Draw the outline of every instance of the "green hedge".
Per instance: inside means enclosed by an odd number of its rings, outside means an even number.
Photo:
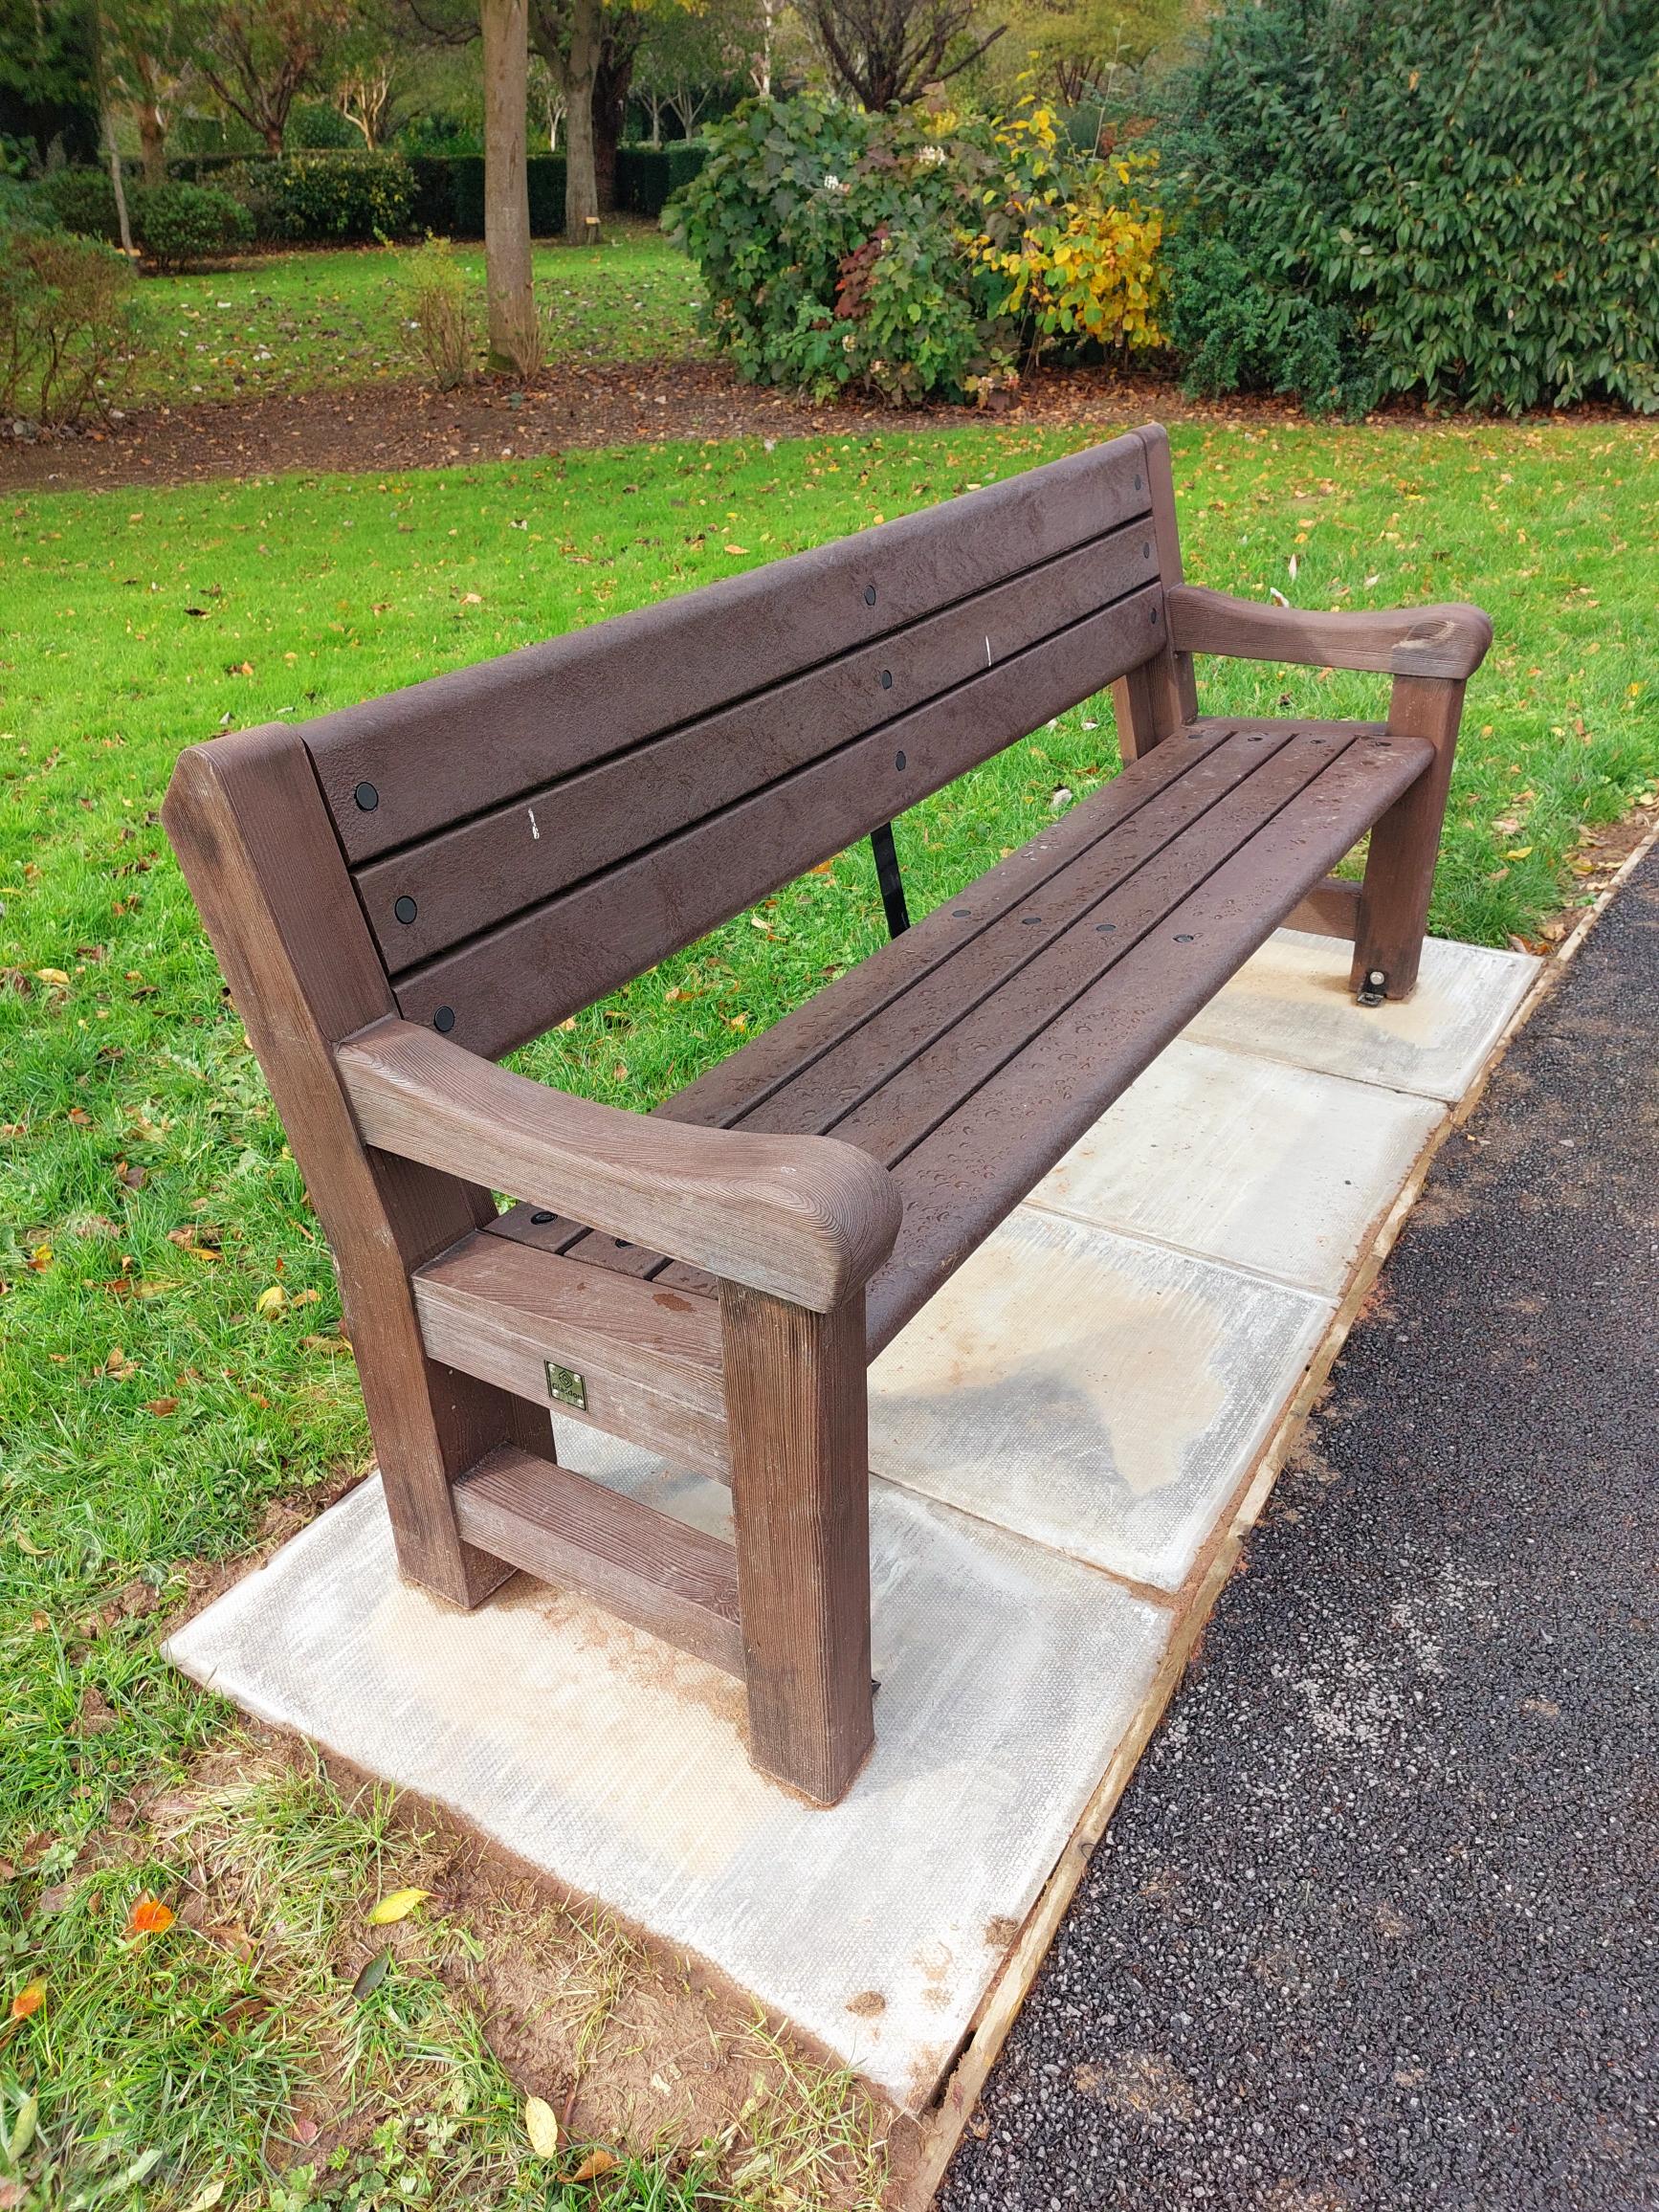
[[[409,160],[416,181],[411,221],[415,230],[458,238],[478,238],[483,235],[484,165],[481,155],[416,156]],[[618,149],[615,177],[616,210],[654,219],[671,197],[699,172],[708,155],[704,144],[691,143],[660,147],[626,144]],[[526,165],[532,234],[541,237],[559,236],[564,227],[565,156],[547,154],[531,156]]]
[[[1648,411],[1659,409],[1659,256],[1653,246],[1654,174],[1659,173],[1659,47],[1653,0],[1605,0],[1576,8],[1552,0],[1501,0],[1471,10],[1460,0],[1224,0],[1210,19],[1199,64],[1168,81],[1159,135],[1170,224],[1165,236],[1170,334],[1192,389],[1294,392],[1311,407],[1360,411],[1400,391],[1459,406],[1515,411],[1604,396]]]

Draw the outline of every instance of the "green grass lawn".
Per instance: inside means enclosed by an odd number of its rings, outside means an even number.
[[[184,406],[203,401],[370,384],[422,373],[408,348],[399,298],[397,249],[365,249],[276,254],[230,265],[218,274],[146,276],[138,285],[140,350],[123,404]],[[602,245],[587,250],[544,243],[534,250],[535,283],[549,361],[681,359],[703,350],[696,321],[700,286],[691,263],[655,228],[614,219]],[[484,321],[482,246],[458,246],[455,257],[474,284],[478,332]]]
[[[223,2179],[232,2201],[287,2212],[291,2189],[259,2195],[261,2159],[349,2026],[354,2084],[404,2162],[374,2195],[366,2148],[325,2182],[328,2202],[443,2201],[456,2174],[487,2202],[559,2202],[515,2153],[514,2099],[443,1967],[441,1928],[367,2021],[296,1951],[284,1885],[307,1895],[323,1955],[378,1880],[387,1844],[321,1797],[255,1805],[273,1949],[247,1960],[184,1928],[132,1941],[124,1917],[141,1889],[176,1900],[189,1847],[139,1825],[100,1842],[126,1794],[168,1782],[227,1719],[160,1663],[156,1629],[186,1593],[189,1564],[245,1549],[274,1497],[299,1496],[365,1463],[368,1448],[324,1244],[156,820],[177,749],[228,727],[317,713],[699,583],[1051,457],[1077,437],[983,426],[900,437],[657,448],[434,474],[19,498],[3,519],[7,632],[0,646],[0,1051],[5,1056],[0,1520],[1,1871],[0,2145],[38,2102],[37,2136],[19,2157],[44,2203],[100,2187],[78,2201],[184,2208]],[[1659,776],[1651,666],[1656,586],[1652,429],[1601,423],[1426,430],[1178,428],[1174,439],[1188,570],[1195,580],[1316,608],[1468,597],[1491,609],[1498,644],[1471,690],[1434,918],[1439,930],[1499,944],[1582,894],[1573,865],[1583,827],[1615,818]],[[528,1065],[596,1096],[650,1104],[880,940],[874,874],[860,848],[531,1049]],[[914,907],[934,904],[1048,818],[1056,788],[1084,796],[1117,766],[1109,709],[1086,704],[898,825]],[[1294,676],[1252,666],[1200,670],[1208,707],[1379,712],[1382,678]],[[226,2012],[268,1974],[284,1997],[227,2032]],[[39,2009],[5,2026],[3,2003],[45,1978]]]

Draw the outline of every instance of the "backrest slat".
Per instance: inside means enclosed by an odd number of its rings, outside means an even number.
[[[872,822],[890,818],[1145,660],[1161,646],[1161,586],[1153,582],[826,757],[819,759],[394,980],[394,994],[405,1019],[436,1024],[474,1051],[497,1057],[635,975],[862,834]]]
[[[347,859],[357,865],[508,802],[662,732],[778,684],[1020,573],[1149,511],[1146,450],[1134,432],[970,495],[642,609],[322,718],[303,732]]]
[[[1159,568],[1151,532],[1133,520],[1028,572],[745,700],[646,741],[452,829],[359,867],[355,876],[364,910],[390,970],[396,974],[703,819],[868,734],[1154,580]],[[752,897],[738,876],[730,894],[733,912]]]

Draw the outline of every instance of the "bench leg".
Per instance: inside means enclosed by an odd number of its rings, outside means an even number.
[[[721,1298],[739,1591],[753,1764],[817,1804],[831,1805],[845,1795],[874,1741],[871,1663],[867,1403],[864,1301],[860,1294],[825,1316],[760,1293],[726,1284]]]
[[[1396,677],[1388,715],[1391,731],[1428,738],[1435,747],[1435,760],[1372,829],[1359,908],[1351,984],[1363,1005],[1406,998],[1415,986],[1427,918],[1465,687],[1461,679]]]

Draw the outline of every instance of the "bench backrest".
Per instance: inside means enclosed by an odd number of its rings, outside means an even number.
[[[496,1057],[648,968],[1081,700],[1166,653],[1162,582],[1176,577],[1167,459],[1161,432],[1135,432],[944,504],[654,606],[323,718],[300,731],[402,1014]]]

